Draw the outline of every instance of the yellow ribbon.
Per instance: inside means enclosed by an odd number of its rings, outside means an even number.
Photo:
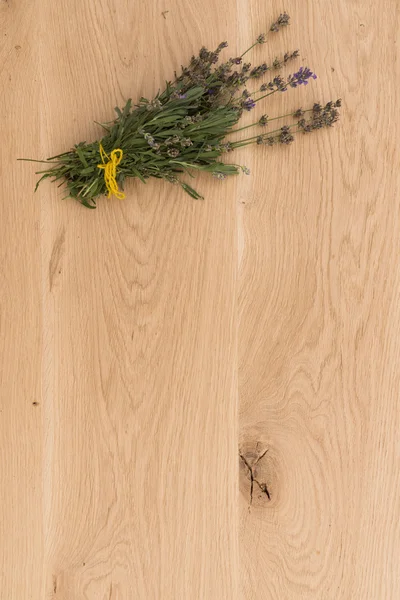
[[[101,142],[99,146],[102,163],[97,165],[99,169],[104,169],[104,178],[106,187],[108,191],[108,199],[113,195],[120,199],[124,199],[126,194],[119,190],[117,180],[116,182],[117,167],[123,159],[123,153],[122,149],[113,149],[110,156],[105,152]]]

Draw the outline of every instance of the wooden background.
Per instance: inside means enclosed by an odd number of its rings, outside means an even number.
[[[298,600],[394,600],[400,597],[400,410],[400,263],[398,83],[399,2],[395,1],[339,0],[233,1],[135,0],[0,0],[1,163],[0,408],[0,595],[3,600]],[[320,78],[307,87],[273,99],[266,110],[271,117],[316,102],[343,97],[342,119],[332,130],[318,132],[288,148],[245,148],[240,159],[253,173],[224,182],[201,178],[196,183],[207,199],[195,202],[170,184],[131,182],[126,201],[101,199],[97,211],[89,211],[70,200],[61,201],[62,192],[48,182],[33,196],[35,164],[16,162],[18,156],[47,157],[100,134],[93,120],[111,120],[113,106],[153,93],[204,44],[211,48],[228,39],[232,55],[242,52],[286,8],[293,24],[252,53],[254,63],[300,47],[299,64],[310,65]]]

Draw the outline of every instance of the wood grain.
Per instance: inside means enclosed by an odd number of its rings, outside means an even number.
[[[364,1],[264,3],[260,0],[165,2],[10,0],[0,2],[0,80],[2,88],[1,200],[0,377],[0,596],[6,600],[259,600],[394,600],[400,597],[399,405],[400,251],[398,117],[398,79],[399,4],[394,0],[373,4]],[[250,167],[253,175],[221,183],[202,176],[197,183],[207,200],[195,203],[170,184],[130,182],[126,202],[105,200],[92,212],[69,200],[61,201],[63,191],[46,182],[34,196],[33,164],[16,162],[18,156],[45,157],[99,136],[98,122],[112,119],[112,107],[152,93],[204,44],[211,48],[226,39],[237,55],[285,8],[291,15],[293,24],[251,55],[254,62],[300,47],[300,64],[308,64],[319,76],[312,86],[273,98],[265,110],[271,117],[319,101],[343,97],[342,121],[332,130],[303,137],[290,147],[241,149],[240,162]]]
[[[43,562],[44,542],[42,534],[43,428],[40,410],[41,394],[42,312],[40,244],[40,205],[32,200],[31,190],[35,183],[35,176],[30,169],[17,168],[16,157],[24,154],[36,156],[40,150],[39,144],[40,130],[39,120],[40,102],[39,70],[34,53],[39,23],[36,17],[37,2],[12,6],[4,2],[0,2],[0,50],[1,122],[0,168],[1,193],[0,208],[1,237],[0,250],[0,493],[0,588],[2,597],[15,599],[42,598],[41,575]]]
[[[237,467],[236,270],[235,181],[229,182],[223,193],[205,178],[200,184],[209,202],[193,202],[171,185],[129,185],[127,202],[102,202],[97,211],[88,211],[71,201],[61,202],[62,192],[53,185],[43,186],[33,198],[32,165],[14,162],[17,155],[50,156],[83,139],[95,139],[99,132],[93,120],[110,120],[114,105],[157,91],[157,86],[197,50],[206,36],[213,45],[235,27],[234,13],[228,24],[223,9],[212,9],[217,21],[211,32],[203,11],[213,3],[179,3],[163,18],[163,3],[85,2],[72,1],[59,5],[46,0],[25,16],[36,22],[37,30],[29,33],[31,62],[15,64],[18,77],[29,81],[26,91],[7,86],[10,107],[18,99],[9,120],[9,131],[17,140],[5,156],[10,197],[4,210],[10,226],[5,229],[7,253],[23,227],[31,233],[6,268],[14,287],[3,295],[10,312],[3,322],[6,332],[2,426],[6,436],[5,465],[13,457],[15,467],[6,466],[6,496],[1,597],[12,599],[100,600],[234,597],[238,586]],[[33,99],[35,115],[28,117],[28,129],[22,130],[24,109],[33,85],[32,63],[36,54],[40,96]],[[17,330],[12,318],[27,304],[38,322],[25,341],[23,320]],[[42,386],[39,405],[33,408],[34,384]],[[20,16],[17,7],[9,4],[10,23]],[[8,46],[28,44],[15,33]],[[40,238],[33,226],[33,214],[40,218]],[[29,365],[23,350],[25,343],[32,355]],[[6,56],[3,62],[9,71],[13,67]],[[11,534],[17,526],[22,539]],[[25,138],[37,140],[27,148]],[[21,369],[20,382],[14,371]],[[34,484],[36,497],[29,496]]]
[[[288,148],[248,153],[255,176],[244,181],[238,191],[241,201],[241,256],[239,284],[239,346],[240,446],[251,470],[240,460],[241,515],[240,534],[241,560],[241,597],[248,599],[392,599],[400,597],[400,580],[397,559],[400,550],[399,451],[399,313],[400,273],[399,198],[398,105],[395,95],[394,59],[399,33],[399,3],[336,2],[332,5],[322,2],[302,3],[294,1],[284,5],[294,18],[291,28],[279,38],[278,50],[301,46],[301,58],[320,76],[313,86],[272,102],[268,114],[278,114],[283,101],[288,112],[315,99],[323,103],[334,97],[344,98],[341,123],[332,131],[317,133]],[[250,476],[266,485],[271,498],[255,483],[252,504],[249,509]],[[260,2],[252,18],[251,33],[264,11]]]

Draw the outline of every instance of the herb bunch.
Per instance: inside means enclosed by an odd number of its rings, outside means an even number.
[[[68,197],[74,198],[89,208],[96,208],[96,198],[105,194],[125,197],[121,190],[127,178],[138,178],[144,183],[152,176],[181,186],[195,200],[203,197],[181,177],[185,174],[191,176],[197,171],[205,171],[220,179],[242,172],[249,175],[249,170],[241,164],[226,164],[220,159],[223,154],[253,143],[260,145],[291,144],[296,133],[306,133],[335,124],[339,115],[340,100],[332,101],[323,106],[317,103],[307,110],[300,108],[284,116],[270,118],[265,114],[249,125],[236,127],[242,115],[254,109],[260,101],[275,93],[283,93],[289,89],[308,84],[316,76],[307,66],[284,78],[276,72],[300,56],[298,50],[277,57],[270,64],[264,63],[254,67],[243,58],[253,47],[266,42],[267,34],[260,34],[254,43],[241,55],[220,63],[220,53],[228,45],[224,41],[212,52],[203,46],[199,52],[173,81],[166,81],[165,89],[150,100],[142,97],[135,106],[130,99],[122,110],[116,108],[116,117],[112,122],[99,124],[106,131],[101,140],[90,143],[81,142],[68,151],[43,161],[50,167],[36,173],[41,175],[35,189],[46,177],[67,185]],[[289,16],[284,12],[269,28],[273,34],[289,24]],[[119,151],[119,160],[109,167],[114,186],[107,184],[105,157],[109,158]],[[231,139],[232,134],[251,128],[259,129],[258,133],[243,139]],[[270,122],[283,118],[294,118],[293,122],[265,132]],[[272,78],[251,91],[247,88],[272,71]]]

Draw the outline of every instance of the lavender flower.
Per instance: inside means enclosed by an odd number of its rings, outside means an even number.
[[[215,74],[216,76],[221,82],[225,82],[228,75],[231,72],[233,64],[234,64],[232,59],[229,59],[228,61],[222,64],[217,68],[216,67]]]
[[[258,78],[264,74],[268,69],[268,67],[266,63],[262,63],[264,64],[258,66],[254,68],[250,71],[250,77],[253,78]]]
[[[187,97],[186,93],[181,93],[177,90],[171,94],[171,99],[183,99]]]
[[[199,58],[202,60],[207,60],[210,54],[208,50],[204,46],[200,49],[199,54]],[[194,62],[193,59],[192,57],[192,62]]]
[[[223,152],[229,152],[233,151],[233,148],[231,143],[230,142],[226,142],[226,143],[220,145],[220,150]]]
[[[296,50],[291,53],[285,53],[282,59],[280,59],[276,57],[273,62],[272,65],[274,69],[279,69],[285,65],[287,63],[292,60],[296,59],[299,55],[299,52],[300,51]]]
[[[276,57],[273,62],[272,64],[273,68],[277,70],[278,69],[282,67],[282,61],[281,61]]]
[[[264,144],[262,145],[272,146],[275,144],[280,143],[288,145],[294,141],[294,136],[290,132],[290,128],[287,126],[283,126],[279,131],[278,135],[271,136],[263,135],[257,137],[256,142],[259,145]]]
[[[208,51],[203,45],[199,53],[199,59],[205,63],[214,64],[219,61],[218,53],[219,55],[219,50],[217,47],[217,51],[213,52]],[[197,65],[199,64],[198,60],[194,57],[192,57],[192,63],[193,65]]]
[[[257,38],[257,42],[258,44],[262,44],[266,42],[266,34],[262,33],[264,34],[260,34]]]
[[[251,98],[250,97],[245,100],[241,104],[244,109],[248,111],[252,110],[256,105],[255,101]]]
[[[281,132],[279,136],[279,142],[285,144],[289,144],[294,141],[294,136],[290,133],[290,129],[288,126],[284,126],[281,128]]]
[[[279,16],[276,22],[273,23],[270,28],[270,31],[275,32],[279,31],[280,28],[288,25],[290,20],[290,19],[289,15],[285,12]]]
[[[154,138],[149,133],[145,133],[144,135],[144,139],[146,140],[150,147],[154,149],[154,150],[158,150],[160,146],[160,144],[156,143]]]
[[[303,118],[299,120],[298,124],[299,130],[305,133],[328,126],[332,126],[339,118],[339,113],[336,107],[340,107],[341,103],[340,99],[335,102],[329,102],[323,107],[319,104],[315,104],[311,110],[311,117],[307,120]]]
[[[241,84],[242,86],[243,81],[237,71],[235,71],[227,78],[226,83],[227,87],[240,87]]]
[[[149,112],[150,111],[162,108],[162,104],[158,98],[156,98],[146,104],[146,108]]]
[[[299,50],[295,50],[290,54],[285,52],[283,62],[286,64],[288,61],[293,60],[299,56]]]
[[[184,148],[192,146],[193,144],[192,140],[189,138],[182,138],[180,141],[181,147]]]
[[[272,81],[267,84],[267,89],[271,91],[279,91],[283,92],[287,90],[286,82],[284,80],[281,76],[276,76]]]
[[[294,88],[302,84],[307,85],[310,78],[315,79],[318,77],[307,67],[300,67],[299,71],[288,77],[288,85]]]

